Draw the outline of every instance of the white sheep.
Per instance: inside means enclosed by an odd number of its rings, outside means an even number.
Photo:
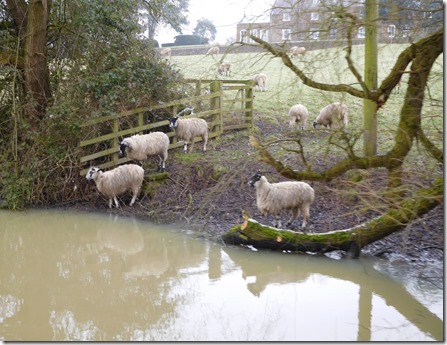
[[[319,114],[313,123],[313,127],[316,128],[320,125],[330,128],[337,126],[340,128],[344,128],[348,126],[349,119],[348,118],[348,109],[346,105],[342,103],[338,102],[334,102],[322,108]]]
[[[133,205],[141,188],[144,176],[144,169],[135,164],[126,164],[109,171],[103,172],[98,167],[91,167],[87,173],[86,179],[95,181],[96,186],[100,193],[107,197],[108,199],[109,208],[112,208],[112,198],[117,208],[119,207],[117,196],[122,194],[129,190],[133,192],[133,196],[129,206]]]
[[[307,48],[303,47],[294,46],[290,48],[290,52],[291,58],[295,57],[299,55],[304,55],[305,51],[306,53],[306,49]]]
[[[225,61],[219,66],[218,71],[220,75],[231,76],[232,67],[233,65],[232,63],[228,61]]]
[[[128,159],[133,160],[144,161],[150,156],[158,156],[159,160],[158,170],[164,172],[165,170],[165,166],[168,155],[169,144],[170,144],[168,135],[162,132],[153,132],[148,134],[142,135],[138,134],[124,139],[120,144],[119,156],[122,157],[127,156]]]
[[[252,79],[254,82],[254,86],[258,86],[258,89],[261,91],[265,91],[266,89],[267,75],[263,73],[260,73],[253,76]]]
[[[167,60],[169,60],[171,57],[171,48],[167,47],[166,47],[162,49],[161,48],[160,55],[161,57]]]
[[[219,53],[219,47],[217,46],[213,46],[215,47],[212,47],[208,50],[206,54],[207,56],[209,55],[213,56],[211,55],[218,55]]]
[[[290,108],[288,115],[289,117],[289,127],[292,129],[294,126],[296,124],[301,127],[302,131],[307,125],[308,114],[309,115],[307,108],[304,105],[300,104],[296,104]]]
[[[169,127],[171,130],[175,130],[176,136],[178,140],[184,140],[184,152],[187,153],[188,151],[188,144],[191,144],[189,152],[193,151],[194,142],[194,138],[200,136],[204,142],[203,151],[205,154],[208,137],[208,133],[209,129],[208,125],[204,119],[198,118],[192,118],[180,119],[178,115],[169,120]]]
[[[310,213],[310,206],[314,200],[315,196],[314,189],[307,183],[299,181],[287,181],[275,183],[269,183],[266,177],[258,173],[252,176],[248,184],[256,188],[257,206],[260,212],[265,216],[272,213],[276,218],[276,225],[273,220],[273,226],[280,228],[281,224],[279,217],[283,210],[291,209],[291,216],[286,227],[290,227],[301,211],[303,218],[302,227],[305,232]]]

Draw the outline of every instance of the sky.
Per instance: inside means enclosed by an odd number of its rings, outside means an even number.
[[[273,0],[189,0],[189,11],[188,15],[189,25],[183,28],[183,34],[192,34],[194,29],[197,24],[197,20],[204,18],[210,20],[216,27],[217,32],[215,42],[222,44],[226,43],[227,39],[231,37],[235,38],[236,34],[236,26],[238,22],[257,21],[264,22],[268,21],[268,16],[262,16],[267,10],[271,8]],[[174,42],[174,36],[179,34],[173,30],[163,27],[159,29],[155,38],[161,44]]]

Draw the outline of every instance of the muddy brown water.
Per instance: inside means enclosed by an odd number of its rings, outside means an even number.
[[[129,218],[78,212],[33,210],[24,212],[0,211],[1,256],[0,261],[0,340],[39,341],[87,340],[98,341],[132,340],[175,341],[250,341],[390,341],[444,340],[442,287],[406,274],[409,267],[366,256],[356,260],[339,259],[301,254],[257,251],[253,248],[227,246],[206,240],[181,227],[161,226]]]

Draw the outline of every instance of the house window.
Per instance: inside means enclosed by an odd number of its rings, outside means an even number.
[[[244,43],[247,43],[247,34],[246,30],[241,30],[240,33],[240,41]]]
[[[268,29],[264,29],[260,30],[260,38],[265,41],[268,42]]]
[[[290,40],[291,38],[291,29],[282,29],[282,40]]]
[[[283,13],[283,21],[287,22],[291,20],[290,15],[290,13]]]
[[[409,35],[410,27],[407,25],[405,25],[402,31],[402,37],[408,37]]]
[[[315,40],[318,40],[320,36],[320,32],[318,31],[312,31],[311,34],[311,38]]]
[[[330,39],[336,39],[337,37],[337,29],[335,28],[331,28],[330,31],[329,36],[330,34]]]
[[[317,12],[312,12],[311,15],[311,20],[313,21],[317,21],[319,18],[319,13]]]
[[[259,30],[255,29],[250,31],[250,35],[253,36],[258,37],[258,31]],[[253,43],[256,41],[250,40],[252,44]]]
[[[358,31],[358,38],[365,38],[365,29],[364,27],[360,27]]]
[[[395,25],[391,24],[393,25],[388,25],[388,37],[393,38],[395,37],[395,29],[396,29]]]

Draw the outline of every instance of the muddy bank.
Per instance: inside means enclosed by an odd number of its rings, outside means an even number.
[[[94,184],[87,185],[84,196],[81,201],[64,207],[130,216],[158,223],[178,223],[211,237],[215,237],[226,232],[233,226],[242,222],[242,211],[248,212],[251,217],[265,224],[271,224],[272,219],[261,216],[256,206],[255,190],[246,184],[250,177],[259,170],[273,182],[284,180],[278,173],[264,163],[259,162],[257,153],[248,145],[248,132],[235,132],[212,141],[208,146],[208,153],[204,154],[196,152],[191,155],[184,155],[181,149],[175,150],[170,154],[167,165],[168,179],[147,184],[138,201],[133,207],[124,206],[119,209],[109,210],[106,202],[96,191]],[[350,176],[328,183],[310,182],[316,193],[316,198],[312,206],[309,228],[310,232],[323,232],[352,227],[380,214],[380,206],[374,206],[377,202],[375,194],[386,185],[386,172],[378,170],[373,174],[361,176],[362,184],[358,185],[358,176]],[[415,273],[442,283],[443,271],[444,227],[444,206],[440,205],[420,219],[414,222],[404,230],[366,247],[361,252],[366,255],[374,255],[397,265],[403,261],[415,266]],[[270,133],[278,133],[277,125],[258,123],[259,135],[265,137]],[[300,162],[293,156],[284,156],[289,165],[296,164],[298,170]],[[323,168],[332,163],[329,159],[317,161],[316,169]],[[144,168],[151,173],[156,171],[156,158]],[[120,202],[129,202],[131,196],[123,196]],[[302,219],[297,219],[295,226],[300,227]]]

